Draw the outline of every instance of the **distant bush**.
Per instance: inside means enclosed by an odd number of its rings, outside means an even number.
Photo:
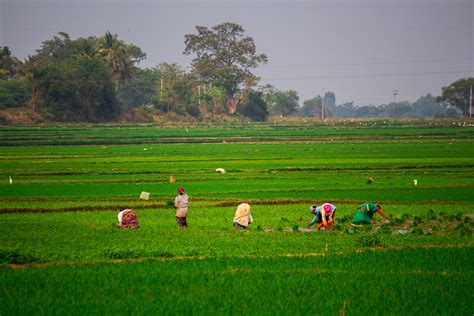
[[[26,104],[31,97],[31,93],[27,88],[26,82],[24,80],[16,79],[11,79],[9,80],[0,80],[0,108],[2,107],[13,108],[20,107]]]

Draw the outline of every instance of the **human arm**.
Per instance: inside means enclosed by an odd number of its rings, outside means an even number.
[[[335,216],[335,210],[331,215],[328,222],[329,225],[334,225],[335,223],[335,218],[334,214]]]
[[[326,228],[328,225],[326,217],[325,211],[321,211],[322,215],[322,218],[323,224]]]
[[[317,214],[314,214],[312,221],[306,226],[309,227],[313,225],[317,220],[318,217]]]
[[[390,218],[384,214],[380,208],[377,208],[377,213],[378,213],[384,218],[388,220],[390,220]]]
[[[176,196],[174,203],[175,208],[178,208],[179,204],[179,196]]]

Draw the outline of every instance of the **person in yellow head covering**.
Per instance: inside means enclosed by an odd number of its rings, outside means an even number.
[[[233,223],[234,228],[237,229],[241,228],[242,229],[249,230],[249,225],[253,222],[253,218],[252,218],[250,205],[246,203],[241,203],[243,204],[238,205],[234,218]]]

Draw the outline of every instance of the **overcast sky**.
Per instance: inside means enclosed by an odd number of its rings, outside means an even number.
[[[407,100],[411,102],[428,93],[440,95],[442,86],[446,86],[459,78],[474,77],[474,0],[261,0],[176,0],[172,1],[156,0],[0,0],[0,46],[8,46],[16,57],[24,59],[59,32],[69,33],[72,39],[91,36],[101,36],[107,31],[117,34],[120,39],[138,46],[148,55],[140,67],[153,67],[162,62],[177,63],[188,69],[192,56],[183,55],[185,33],[195,33],[195,25],[213,26],[225,22],[232,22],[242,25],[246,34],[254,39],[258,53],[266,53],[269,63],[254,70],[262,79],[260,84],[271,84],[281,90],[296,90],[300,98],[300,103],[326,91],[335,92],[337,104],[353,101],[357,105],[379,105],[393,101],[393,91],[398,90],[397,101]]]

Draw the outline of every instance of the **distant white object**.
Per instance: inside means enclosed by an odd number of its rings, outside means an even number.
[[[414,185],[417,186],[417,180],[415,180],[417,179],[413,180]]]
[[[149,200],[150,193],[146,192],[141,192],[140,197],[140,199],[145,200]]]
[[[224,174],[226,173],[225,169],[221,168],[217,168],[215,171],[215,172],[219,172],[223,174]]]
[[[9,183],[12,184],[13,182],[13,181],[10,175],[9,178]]]
[[[186,132],[188,132],[188,129],[186,127]]]

